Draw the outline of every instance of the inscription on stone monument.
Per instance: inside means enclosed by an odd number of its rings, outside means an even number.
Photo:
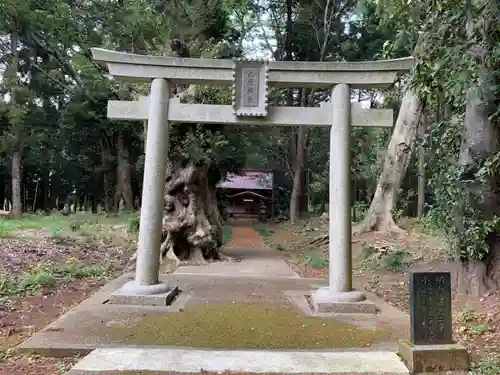
[[[241,105],[251,107],[256,107],[259,105],[258,88],[258,68],[242,68],[242,72]]]
[[[412,339],[412,344],[417,345],[452,344],[452,339],[451,280],[450,272],[415,272],[410,274],[409,286],[410,300],[410,308]]]
[[[235,64],[233,71],[233,103],[234,115],[243,117],[248,116],[262,117],[267,116],[267,97],[268,67],[267,62],[263,61],[247,60],[238,60]]]

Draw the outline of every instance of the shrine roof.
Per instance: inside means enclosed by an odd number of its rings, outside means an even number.
[[[273,186],[273,172],[268,170],[261,170],[251,169],[253,170],[246,169],[248,170],[242,170],[235,173],[229,173],[226,178],[219,183],[217,187],[225,189],[259,190],[272,190]]]

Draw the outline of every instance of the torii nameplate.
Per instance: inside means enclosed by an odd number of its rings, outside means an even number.
[[[233,81],[232,100],[234,115],[241,117],[247,116],[258,117],[263,117],[267,116],[268,98],[268,77],[269,71],[267,61],[261,60],[236,60],[233,69]]]

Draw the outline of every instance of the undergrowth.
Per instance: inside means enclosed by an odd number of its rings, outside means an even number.
[[[375,269],[375,268],[386,269],[396,272],[400,272],[409,266],[408,253],[402,249],[396,248],[391,248],[384,252],[382,252],[373,246],[363,243],[361,249],[361,262],[365,267]]]
[[[496,353],[491,353],[486,356],[480,360],[471,364],[470,369],[470,374],[475,375],[496,375],[500,374],[500,354]]]
[[[0,273],[1,278],[0,285],[0,298],[17,296],[35,291],[54,287],[58,282],[67,283],[71,281],[90,278],[105,276],[109,274],[111,270],[110,265],[94,264],[87,264],[79,263],[74,259],[69,259],[66,263],[53,265],[47,264],[40,264],[26,271],[14,279],[8,278],[4,272]]]
[[[283,251],[285,249],[278,243],[273,241],[271,237],[275,232],[274,229],[271,228],[267,226],[263,223],[257,220],[254,220],[252,225],[255,230],[259,233],[264,243],[271,247],[272,248],[279,251]]]
[[[312,267],[313,268],[324,268],[328,267],[329,263],[328,259],[325,259],[316,254],[313,254],[306,256],[303,262],[303,263]]]
[[[268,227],[263,223],[257,220],[254,220],[253,223],[253,228],[263,237],[267,237],[275,233],[274,229]]]
[[[227,224],[224,224],[222,229],[223,231],[223,238],[222,243],[223,241],[223,246],[227,244],[231,238],[232,234],[232,227],[230,224],[226,223]]]

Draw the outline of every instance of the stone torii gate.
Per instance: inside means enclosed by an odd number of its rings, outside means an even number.
[[[350,101],[350,88],[385,88],[393,84],[398,73],[410,71],[414,64],[413,58],[366,62],[287,62],[241,61],[145,56],[93,48],[92,52],[94,60],[108,68],[110,74],[117,78],[139,82],[152,82],[150,95],[137,101],[108,101],[108,117],[112,119],[135,120],[148,120],[144,177],[135,280],[129,282],[116,292],[122,302],[148,304],[169,294],[173,287],[159,281],[159,270],[164,187],[169,139],[168,122],[282,126],[330,126],[329,203],[329,286],[316,290],[312,296],[316,311],[363,312],[375,312],[375,306],[367,302],[364,293],[352,289],[351,215],[350,198],[350,126],[393,127],[393,112],[387,109],[364,109]],[[331,103],[324,103],[318,108],[296,107],[268,107],[267,93],[268,85],[279,87],[331,88]],[[172,84],[196,84],[233,85],[233,105],[182,104],[177,97],[169,98]]]

